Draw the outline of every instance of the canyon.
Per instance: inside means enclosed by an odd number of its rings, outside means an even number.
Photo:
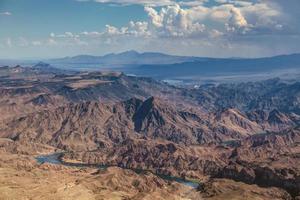
[[[10,194],[15,180],[18,190],[14,195],[20,195],[27,182],[29,192],[28,197],[33,196],[48,199],[32,189],[36,187],[49,192],[54,191],[57,198],[65,195],[72,199],[148,199],[152,196],[156,199],[227,199],[252,199],[300,199],[300,82],[277,79],[229,84],[202,85],[198,88],[190,88],[170,85],[164,82],[149,78],[130,76],[120,72],[77,72],[60,70],[50,67],[28,67],[16,66],[14,67],[0,67],[0,138],[1,168],[0,191],[4,194]],[[76,168],[45,163],[37,163],[34,158],[39,155],[50,154],[56,152],[63,152],[61,159],[66,162],[113,166],[105,170],[90,168]],[[175,182],[164,180],[154,174],[173,176],[196,181],[200,185],[195,189]],[[141,169],[149,172],[140,175],[129,169]],[[47,181],[55,184],[48,188],[41,188]],[[14,179],[8,179],[13,174]],[[64,181],[59,183],[62,176]],[[44,178],[50,176],[49,180]]]

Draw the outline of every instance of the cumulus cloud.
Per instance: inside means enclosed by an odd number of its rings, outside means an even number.
[[[104,33],[95,31],[89,32],[85,32],[81,34],[87,37],[124,36],[157,37],[175,37],[190,38],[221,37],[225,37],[234,34],[259,34],[261,33],[281,31],[285,28],[278,20],[282,14],[280,9],[268,1],[264,0],[255,1],[243,0],[212,0],[215,2],[211,5],[205,4],[212,1],[204,0],[92,0],[101,3],[112,3],[125,5],[132,4],[137,4],[144,5],[144,10],[148,16],[148,21],[130,21],[127,26],[120,27],[116,27],[110,24],[106,25]],[[72,37],[65,34],[60,36]]]
[[[241,28],[242,27],[247,27],[248,25],[248,24],[245,18],[242,14],[240,10],[236,8],[233,8],[230,10],[231,16],[229,20],[229,23],[233,25],[234,26]]]
[[[195,35],[203,33],[205,30],[205,25],[198,21],[193,16],[193,14],[190,9],[182,9],[177,3],[176,5],[168,6],[166,8],[162,8],[159,13],[153,7],[145,7],[145,11],[146,11],[148,15],[153,29],[161,36],[183,37]]]
[[[139,21],[135,22],[134,21],[130,21],[128,29],[129,33],[135,36],[141,36],[146,37],[151,36],[151,32],[149,30],[148,26],[148,22],[143,22]]]
[[[96,0],[99,2],[108,3],[144,4],[144,10],[148,17],[146,21],[130,21],[124,26],[118,27],[111,24],[107,24],[102,31],[86,31],[79,33],[66,32],[62,33],[51,33],[49,37],[56,41],[56,45],[79,45],[83,46],[92,45],[101,45],[105,44],[114,45],[121,45],[125,43],[134,43],[138,46],[138,41],[147,45],[146,42],[160,41],[167,42],[177,38],[176,42],[181,41],[182,45],[188,44],[190,40],[194,44],[200,44],[204,46],[216,45],[216,41],[220,47],[229,48],[233,46],[232,42],[236,42],[234,38],[239,42],[245,38],[246,41],[249,35],[257,37],[261,34],[265,35],[269,31],[273,35],[277,32],[281,32],[285,26],[277,21],[281,15],[281,11],[276,7],[268,4],[262,0],[255,3],[247,1],[235,0],[215,0],[217,3],[210,6],[205,5],[206,0],[180,1],[175,2],[170,0],[155,1],[149,0],[138,1],[132,0]],[[165,5],[159,7],[156,5]]]
[[[244,34],[248,31],[249,31],[251,27],[253,27],[250,23],[249,25],[247,21],[241,12],[240,9],[233,7],[230,11],[230,15],[231,15],[228,21],[229,22],[225,24],[226,26],[227,31],[232,32],[238,31]]]
[[[106,25],[105,27],[106,27],[105,33],[108,35],[122,35],[126,33],[126,28],[122,28],[120,29],[114,26],[110,25]]]
[[[274,50],[274,43],[266,43],[271,36],[273,41],[284,41],[281,39],[284,34],[290,34],[292,29],[288,29],[287,12],[278,4],[279,0],[275,0],[271,2],[266,0],[249,1],[243,0],[214,0],[214,4],[207,0],[131,0],[96,0],[100,3],[113,3],[125,5],[132,4],[138,4],[143,6],[147,18],[143,20],[132,20],[121,26],[117,26],[113,24],[108,24],[98,30],[87,30],[80,32],[57,32],[49,33],[47,38],[24,42],[23,43],[29,46],[48,46],[52,48],[67,47],[70,49],[80,48],[80,52],[84,49],[94,49],[96,53],[100,49],[106,49],[112,51],[120,51],[128,49],[144,50],[142,48],[152,51],[160,50],[175,54],[201,54],[206,55],[210,54],[225,55],[236,52],[236,56],[242,56],[243,48],[249,48],[250,50],[244,52],[263,53]],[[22,43],[18,38],[13,40],[13,45]],[[3,42],[7,48],[9,45]]]
[[[97,35],[100,36],[106,37],[113,36],[134,36],[147,37],[152,35],[148,29],[148,23],[146,22],[136,21],[138,22],[130,21],[127,26],[126,26],[119,28],[116,27],[111,25],[106,25],[105,31],[101,33],[97,32]],[[86,34],[91,36],[92,32],[90,32]]]

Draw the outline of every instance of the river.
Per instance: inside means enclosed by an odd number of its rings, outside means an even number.
[[[80,163],[75,163],[65,162],[60,159],[63,154],[64,153],[52,153],[54,154],[42,155],[36,157],[37,162],[41,164],[44,163],[48,163],[52,164],[68,166],[73,167],[85,167],[98,168],[105,169],[113,166],[103,165],[90,164]],[[184,185],[191,187],[195,189],[199,186],[199,183],[194,181],[190,181],[182,178],[171,176],[164,175],[158,174],[154,174],[161,178],[168,181],[172,181],[177,182]],[[139,174],[147,172],[149,172],[150,171],[138,169],[130,169],[132,170]]]

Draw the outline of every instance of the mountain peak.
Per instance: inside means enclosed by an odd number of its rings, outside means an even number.
[[[139,52],[132,50],[128,51],[126,51],[115,55],[115,56],[119,56],[134,57],[138,56],[141,54]]]
[[[140,53],[134,50],[128,50],[130,51],[126,51],[118,54],[116,55],[124,55],[133,56],[140,55]]]
[[[46,63],[41,61],[42,62],[39,62],[35,65],[31,68],[46,68],[50,67],[50,64]]]
[[[135,131],[139,132],[140,131],[144,129],[146,129],[150,126],[152,126],[149,124],[155,124],[158,126],[160,126],[164,124],[165,123],[164,119],[159,110],[160,109],[156,109],[157,107],[157,101],[153,96],[144,101],[137,111],[133,117],[135,125]]]

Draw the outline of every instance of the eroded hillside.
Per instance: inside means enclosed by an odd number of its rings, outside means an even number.
[[[0,190],[7,194],[12,188],[12,182],[4,177],[14,174],[18,174],[15,180],[19,188],[34,187],[33,175],[38,174],[38,181],[51,173],[51,182],[57,182],[61,176],[65,177],[65,186],[54,185],[50,188],[39,188],[50,192],[54,190],[57,198],[64,196],[75,198],[74,191],[78,192],[77,198],[100,199],[146,199],[153,195],[159,199],[218,199],[225,196],[238,198],[241,194],[250,199],[290,199],[300,195],[300,162],[300,133],[299,129],[300,115],[300,91],[299,82],[285,83],[277,79],[258,82],[235,84],[224,84],[213,86],[203,86],[197,89],[180,88],[147,78],[132,77],[116,72],[78,72],[56,71],[49,67],[46,72],[39,68],[26,68],[19,67],[4,67],[0,69],[3,74],[0,79],[0,121],[1,153],[4,157],[1,161],[1,172],[4,176]],[[115,166],[103,171],[88,169],[81,170],[74,168],[44,164],[39,165],[33,160],[36,155],[52,153],[56,151],[63,152],[62,160],[68,162]],[[201,183],[197,189],[184,186],[158,178],[155,174],[174,176],[194,180]],[[149,170],[149,174],[139,175],[129,169]],[[29,199],[31,194],[43,198],[29,188]],[[18,190],[17,195],[22,193]]]

